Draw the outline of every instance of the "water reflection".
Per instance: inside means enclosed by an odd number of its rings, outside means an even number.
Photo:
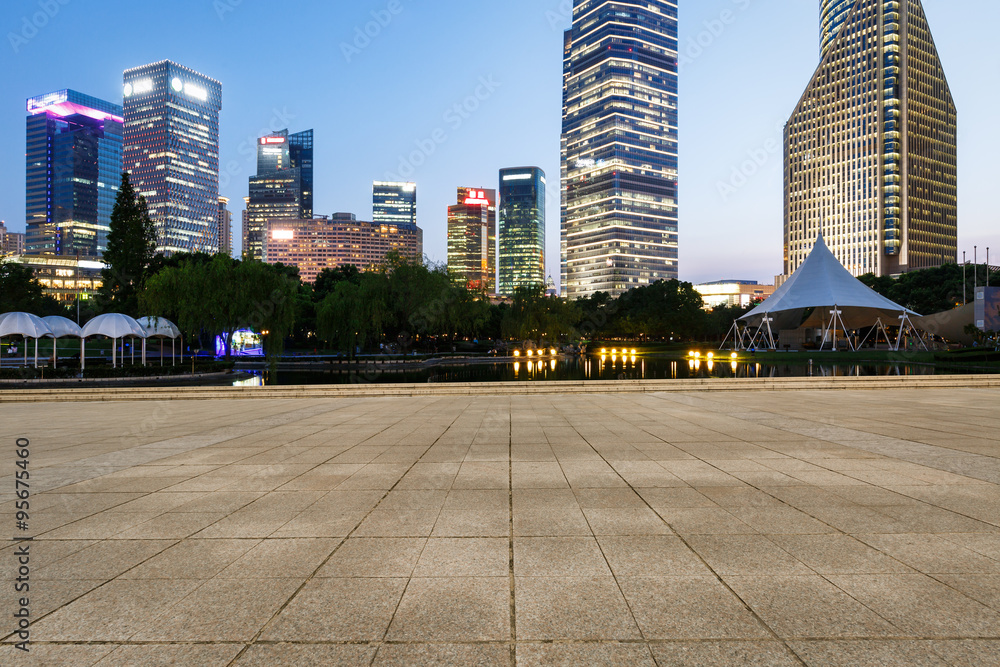
[[[341,372],[328,370],[243,373],[236,386],[455,382],[625,380],[650,380],[704,378],[756,378],[933,375],[936,371],[935,367],[903,364],[769,364],[720,358],[691,357],[682,361],[666,359],[651,359],[630,355],[609,354],[592,357],[548,359],[529,358],[507,362],[489,362],[454,365],[441,365],[425,369],[399,370],[398,366],[389,371]]]

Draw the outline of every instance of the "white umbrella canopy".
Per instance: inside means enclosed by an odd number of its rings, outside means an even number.
[[[0,315],[0,337],[13,336],[22,336],[35,339],[54,335],[44,320],[32,314],[20,312],[12,312]]]
[[[101,335],[115,339],[127,337],[147,338],[146,330],[134,319],[122,314],[113,313],[98,316],[89,321],[83,328],[83,336],[87,338],[97,335]]]
[[[83,332],[81,327],[70,319],[59,316],[49,316],[41,319],[50,327],[54,339],[52,355],[53,367],[57,366],[58,360],[58,339],[65,338],[80,338],[80,344],[81,366],[84,362],[85,350],[83,338]]]
[[[83,331],[81,327],[71,320],[67,318],[59,316],[50,316],[42,318],[49,327],[54,338],[83,338]]]
[[[116,347],[118,339],[127,338],[138,338],[143,339],[143,350],[145,350],[145,340],[147,336],[146,330],[134,319],[122,314],[113,313],[98,316],[89,321],[83,328],[83,338],[100,335],[110,338],[114,341],[112,348],[112,361],[113,367],[117,367]],[[124,343],[123,345],[123,361],[124,359]],[[133,348],[133,362],[134,360],[134,346]]]
[[[5,313],[0,320],[0,338],[11,336],[21,336],[27,339],[35,339],[35,368],[38,364],[38,339],[43,337],[52,336],[52,332],[48,325],[40,318],[32,314],[20,312]],[[25,344],[25,365],[27,365],[27,344]]]
[[[175,353],[175,342],[178,338],[182,338],[182,333],[178,327],[170,321],[164,318],[154,316],[140,318],[136,321],[147,331],[147,338],[162,338],[171,340],[171,357],[173,366]],[[161,344],[160,351],[160,365],[163,366],[163,347]],[[145,363],[145,346],[143,352],[143,358]],[[183,344],[182,346],[182,358],[183,356]]]
[[[146,331],[147,338],[166,338],[175,339],[181,337],[181,332],[175,324],[165,318],[155,317],[144,317],[137,320],[138,324]]]

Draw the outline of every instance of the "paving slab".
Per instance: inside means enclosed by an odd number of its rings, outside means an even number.
[[[31,440],[31,655],[16,650],[10,627],[0,628],[0,663],[16,665],[579,665],[987,665],[1000,651],[1000,390],[995,384],[930,381],[917,388],[895,380],[877,385],[777,383],[765,390],[705,391],[628,387],[626,392],[587,392],[585,387],[438,394],[436,389],[350,395],[334,392],[250,399],[208,392],[191,401],[160,394],[81,395],[67,402],[0,401],[0,443]],[[14,458],[0,460],[0,522],[15,532]],[[0,543],[0,580],[9,591],[16,578],[14,542]],[[1,616],[10,619],[16,599],[0,599]]]

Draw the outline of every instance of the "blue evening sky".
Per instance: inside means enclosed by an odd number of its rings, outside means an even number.
[[[0,12],[0,60],[5,82],[0,89],[0,124],[13,129],[0,147],[0,216],[14,231],[24,228],[24,102],[27,97],[66,88],[120,102],[123,69],[168,58],[222,81],[224,94],[221,128],[222,194],[232,199],[236,239],[248,178],[255,170],[252,141],[267,129],[316,130],[316,214],[348,211],[370,220],[372,181],[406,175],[418,183],[419,223],[425,232],[425,251],[433,261],[446,261],[446,211],[460,185],[496,188],[500,167],[540,165],[548,175],[547,271],[558,281],[559,208],[558,204],[562,31],[569,26],[569,0],[506,0],[502,2],[431,0],[172,0],[168,3],[127,0],[4,0]],[[770,282],[781,269],[782,203],[781,129],[818,62],[818,0],[681,0],[681,52],[686,58],[681,74],[680,235],[681,278],[696,282],[734,277]],[[998,256],[995,160],[1000,151],[996,126],[1000,50],[993,48],[1000,7],[996,0],[923,0],[960,111],[960,249],[993,245]],[[354,41],[374,16],[381,13],[385,26],[368,26],[375,38]],[[753,175],[736,178],[734,191],[719,192],[741,167]]]

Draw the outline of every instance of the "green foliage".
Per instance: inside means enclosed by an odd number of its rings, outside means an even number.
[[[556,297],[546,297],[544,285],[533,288],[520,288],[515,291],[511,305],[503,309],[500,328],[502,338],[509,340],[557,341],[564,336],[569,336],[575,333],[582,314],[582,308],[575,303]]]
[[[419,338],[477,336],[489,320],[490,304],[479,295],[451,282],[445,270],[409,261],[392,252],[377,270],[363,273],[345,267],[336,271],[324,272],[324,281],[314,288],[314,295],[323,295],[316,307],[318,336],[353,354],[357,348],[375,349],[384,342],[399,343],[405,350]]]
[[[254,260],[238,261],[226,254],[217,254],[209,262],[191,256],[163,269],[149,279],[141,302],[148,311],[171,319],[184,331],[193,336],[205,332],[211,336],[224,335],[226,342],[226,357],[230,358],[233,333],[239,329],[250,328],[264,335],[265,350],[269,358],[276,358],[283,352],[285,338],[291,333],[295,320],[295,299],[298,287],[297,275],[289,275],[286,267],[272,266]]]
[[[155,227],[150,219],[145,199],[134,191],[127,173],[123,173],[117,198],[111,217],[107,248],[104,253],[103,258],[108,267],[102,271],[103,285],[98,298],[101,307],[106,311],[118,312],[136,317],[140,316],[139,309],[139,297],[145,286],[154,258],[156,243]]]
[[[579,303],[584,316],[580,329],[585,337],[605,336],[620,338],[675,338],[696,339],[704,333],[707,314],[702,310],[703,302],[701,296],[690,283],[672,280],[659,282],[630,290],[614,300],[606,293],[598,293]]]
[[[872,274],[861,276],[860,280],[880,294],[907,308],[924,315],[928,315],[951,310],[963,304],[963,267],[957,264],[949,264],[941,267],[911,272],[903,274],[896,279],[889,277],[878,277]],[[965,298],[970,304],[974,298],[974,287],[976,283],[975,267],[969,265],[965,271]],[[979,266],[979,286],[985,285],[986,267]],[[996,285],[1000,274],[995,274],[990,283]]]
[[[14,262],[0,263],[0,313],[13,312],[26,312],[42,317],[53,315],[64,315],[64,308],[52,297],[44,294],[42,286],[34,277],[34,270],[30,267]]]

